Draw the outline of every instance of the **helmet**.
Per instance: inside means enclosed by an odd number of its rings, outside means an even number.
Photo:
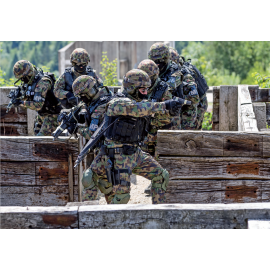
[[[155,62],[159,60],[163,60],[164,62],[168,63],[170,59],[170,56],[169,47],[163,43],[159,42],[154,44],[150,47],[150,49],[148,53],[148,58],[154,61]]]
[[[179,64],[179,59],[180,57],[178,53],[173,47],[169,47],[170,57],[171,60],[177,64]]]
[[[82,94],[85,94],[92,99],[92,98],[97,94],[98,90],[96,86],[97,81],[91,76],[85,75],[81,75],[83,76],[80,76],[74,81],[72,86],[73,92],[76,97]]]
[[[28,77],[30,79],[34,74],[34,67],[29,61],[25,60],[21,60],[16,62],[13,68],[13,71],[14,75],[18,80],[23,78],[24,77]]]
[[[123,80],[123,86],[127,93],[131,95],[135,95],[137,98],[138,92],[137,90],[140,88],[149,88],[151,85],[151,81],[149,77],[145,71],[138,69],[133,69],[129,71],[128,71],[124,77]]]
[[[150,78],[152,83],[155,82],[159,75],[159,69],[155,62],[149,59],[144,59],[146,60],[141,61],[138,67],[138,69],[142,70],[146,72]]]
[[[77,48],[71,53],[70,58],[70,60],[72,64],[78,64],[76,65],[87,64],[89,61],[90,63],[90,56],[89,54],[85,49],[81,48]]]

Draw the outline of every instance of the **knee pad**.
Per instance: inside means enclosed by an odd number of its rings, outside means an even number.
[[[167,170],[165,168],[162,173],[163,174],[161,174],[157,176],[152,179],[152,186],[156,188],[162,188],[165,192],[169,182],[169,174]]]
[[[128,193],[124,194],[116,194],[113,198],[111,202],[111,204],[127,204],[130,198],[130,194]]]
[[[95,185],[96,187],[96,185],[93,178],[93,172],[90,168],[85,171],[84,172],[82,178],[82,184],[84,188],[90,189],[94,187]]]

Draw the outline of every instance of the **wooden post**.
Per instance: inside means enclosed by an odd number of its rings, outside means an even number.
[[[219,99],[220,87],[213,86],[213,101],[212,118],[212,130],[217,131],[219,131]]]
[[[237,103],[238,99],[238,87],[236,86],[220,86],[220,93],[219,114],[219,131],[237,131],[238,125]]]
[[[73,182],[73,169],[72,154],[69,154],[68,159],[68,169],[69,167],[68,177],[69,193],[69,202],[73,202],[74,201],[74,197]]]
[[[257,127],[259,131],[266,129],[266,103],[262,102],[256,102],[252,104],[255,116],[257,123]]]

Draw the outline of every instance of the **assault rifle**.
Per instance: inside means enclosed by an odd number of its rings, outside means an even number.
[[[58,117],[57,121],[62,123],[58,126],[56,130],[52,133],[52,135],[54,138],[54,140],[58,138],[70,125],[74,125],[78,123],[79,121],[79,114],[83,106],[85,106],[86,105],[82,102],[76,106],[71,109],[69,113],[68,113],[65,111],[61,113]],[[72,135],[75,133],[73,132],[74,133],[70,135]],[[74,130],[75,132],[75,129]]]
[[[16,89],[12,89],[8,95],[6,96],[11,99],[8,105],[7,104],[7,108],[6,112],[7,114],[10,110],[13,104],[14,107],[15,105],[17,100],[19,99],[23,99],[25,95],[25,90],[22,86],[18,86]]]

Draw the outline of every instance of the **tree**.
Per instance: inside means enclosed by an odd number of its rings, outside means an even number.
[[[100,73],[102,77],[104,85],[109,86],[114,86],[118,85],[117,74],[117,59],[116,59],[111,62],[109,62],[109,60],[107,56],[107,52],[102,52],[102,61],[100,62],[102,69],[102,70]]]

